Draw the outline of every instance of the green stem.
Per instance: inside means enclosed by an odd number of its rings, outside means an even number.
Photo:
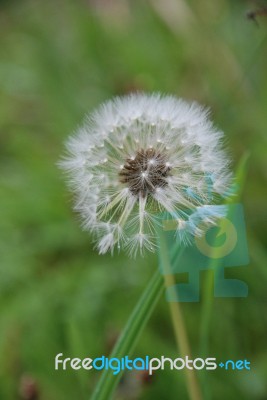
[[[163,292],[164,287],[163,284],[163,278],[158,268],[157,270],[147,286],[129,318],[127,323],[120,336],[109,358],[115,357],[120,359],[126,356],[131,356],[136,344],[140,337],[142,332],[148,321],[159,299]],[[123,373],[123,371],[116,375],[113,375],[113,370],[105,370],[102,374],[97,384],[94,392],[90,400],[105,400],[110,399],[116,388]]]
[[[174,331],[176,342],[182,358],[188,357],[191,358],[191,351],[186,329],[180,302],[179,301],[179,294],[176,290],[173,294],[173,301],[169,301],[171,315]],[[177,256],[177,249],[174,248],[173,254],[169,255],[168,249],[164,232],[158,232],[158,237],[160,248],[159,255],[160,261],[160,265],[164,274],[164,280],[166,289],[176,289],[175,284],[175,278],[172,272],[172,263],[174,259],[177,262],[179,256],[181,255],[181,249],[179,249],[178,258]],[[194,369],[191,370],[186,368],[185,370],[187,387],[189,395],[191,400],[201,400],[202,396],[198,380]]]

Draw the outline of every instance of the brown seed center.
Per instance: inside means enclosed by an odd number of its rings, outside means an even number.
[[[132,194],[138,196],[141,194],[144,197],[155,192],[156,188],[167,186],[167,181],[166,179],[170,174],[171,169],[167,162],[167,158],[165,154],[152,148],[146,150],[142,149],[138,150],[134,158],[127,158],[119,174],[120,182],[127,184]]]

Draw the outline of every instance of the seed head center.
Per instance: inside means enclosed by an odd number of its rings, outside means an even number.
[[[134,157],[127,158],[119,174],[120,182],[126,184],[133,195],[138,196],[140,195],[144,197],[149,194],[153,194],[157,188],[166,186],[168,184],[166,178],[170,175],[171,167],[167,160],[166,154],[160,151],[150,148],[145,150],[141,149],[137,151]]]

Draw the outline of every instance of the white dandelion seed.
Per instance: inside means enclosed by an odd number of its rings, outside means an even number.
[[[229,190],[231,179],[229,171],[229,162],[222,148],[221,140],[224,134],[214,128],[208,117],[208,111],[195,103],[190,104],[172,96],[137,94],[127,96],[108,101],[87,117],[83,125],[67,143],[68,155],[60,162],[60,166],[69,173],[70,185],[77,195],[75,209],[81,213],[85,228],[94,232],[99,253],[103,254],[115,247],[127,249],[133,255],[146,249],[151,251],[155,250],[155,226],[158,222],[157,216],[159,212],[167,211],[172,217],[178,221],[176,234],[186,242],[195,235],[201,235],[203,223],[212,224],[226,212],[223,207],[211,207],[212,203]]]

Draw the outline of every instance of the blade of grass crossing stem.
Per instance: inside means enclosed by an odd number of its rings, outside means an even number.
[[[173,240],[171,250],[167,244],[166,236],[162,230],[158,230],[159,256],[161,266],[163,270],[166,289],[178,289],[175,284],[175,278],[173,272],[173,268],[179,259],[184,249],[176,246]],[[186,327],[179,298],[179,293],[175,290],[174,297],[169,303],[170,310],[176,342],[181,356],[183,358],[187,357],[191,358],[191,349]],[[185,371],[186,384],[190,400],[202,400],[201,390],[195,370],[191,370],[186,368]]]

